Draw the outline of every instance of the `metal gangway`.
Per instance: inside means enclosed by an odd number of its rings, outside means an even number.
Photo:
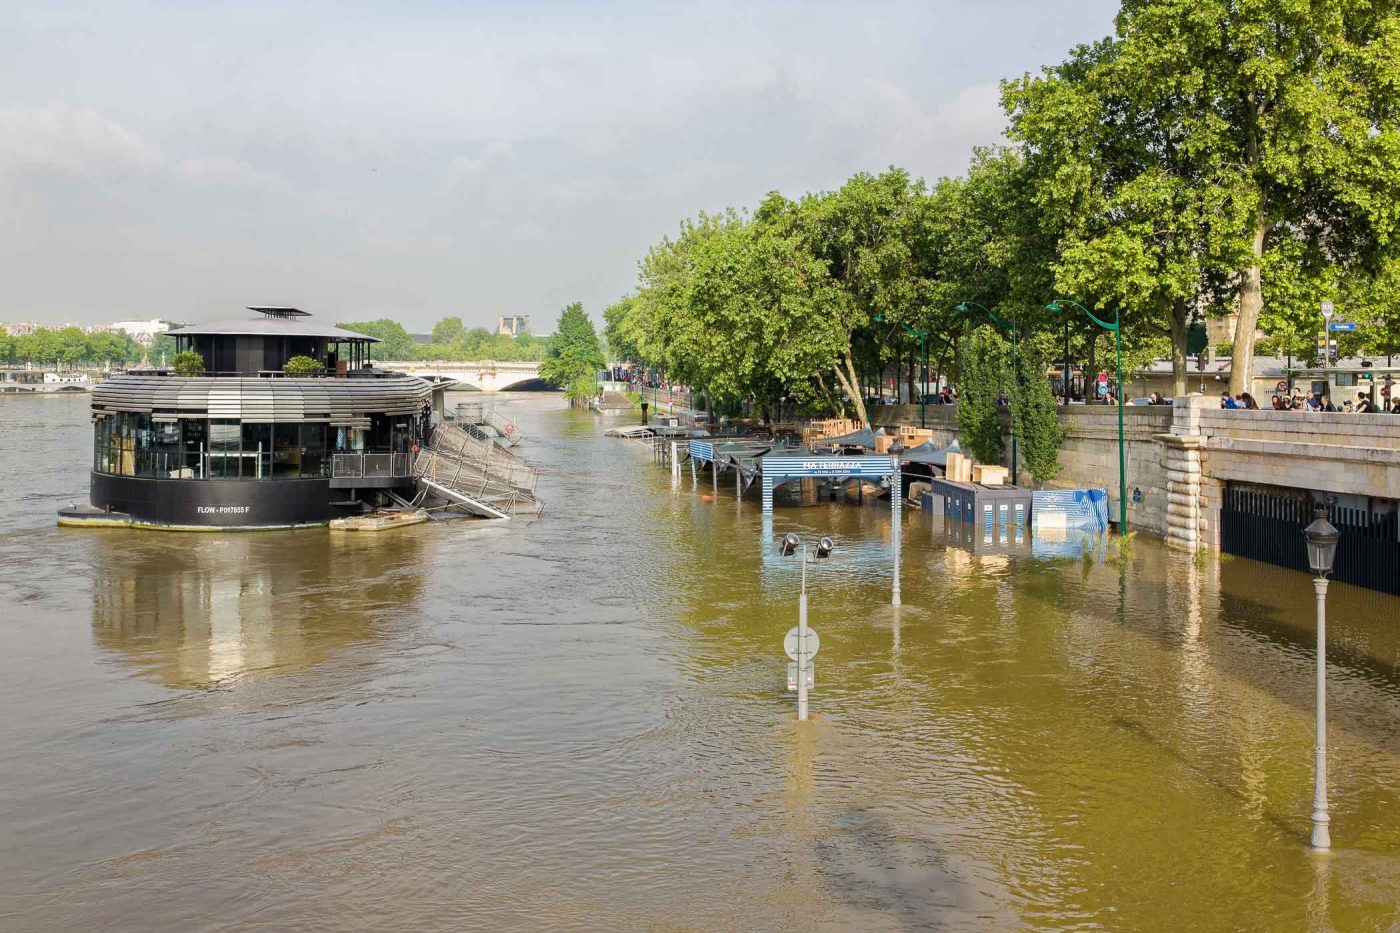
[[[502,414],[493,407],[481,402],[467,402],[456,405],[455,422],[469,433],[483,441],[490,440],[505,448],[513,448],[521,442],[523,435],[513,420]]]
[[[543,511],[544,503],[534,495],[539,473],[494,439],[482,439],[459,422],[442,422],[434,428],[428,445],[422,448],[414,462],[414,474],[425,491],[452,504],[486,517],[503,518],[518,514],[537,514]]]

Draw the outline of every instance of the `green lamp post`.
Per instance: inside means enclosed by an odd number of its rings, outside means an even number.
[[[982,312],[997,326],[1012,333],[1012,358],[1013,380],[1017,379],[1017,364],[1018,327],[1015,314],[1009,322],[979,303],[965,301],[956,306],[954,310],[961,314],[971,313],[974,309]],[[1016,429],[1016,413],[1013,409],[1011,420],[1011,471],[1012,485],[1018,485],[1018,449]]]
[[[1113,332],[1115,336],[1117,378],[1116,390],[1118,411],[1118,432],[1120,504],[1120,520],[1119,527],[1120,535],[1127,535],[1126,500],[1126,460],[1124,436],[1124,417],[1123,412],[1124,398],[1122,368],[1121,335],[1121,322],[1119,309],[1115,306],[1114,322],[1110,323],[1100,319],[1082,305],[1069,299],[1058,298],[1046,306],[1046,310],[1053,312],[1063,312],[1065,305],[1073,306],[1083,312],[1092,322],[1102,328]]]
[[[902,322],[897,322],[904,331],[919,338],[920,344],[920,355],[922,370],[920,377],[920,429],[926,428],[926,386],[927,366],[926,331],[916,329]],[[882,314],[874,316],[874,321],[881,324],[886,320]]]

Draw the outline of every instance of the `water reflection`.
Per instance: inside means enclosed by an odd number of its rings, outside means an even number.
[[[51,527],[51,502],[32,505],[32,531],[6,537],[0,569],[0,698],[13,715],[0,717],[1,929],[270,927],[443,928],[927,929],[1389,929],[1400,897],[1400,600],[1333,586],[1330,667],[1334,853],[1322,864],[1305,847],[1312,786],[1312,588],[1306,577],[1245,562],[1196,562],[1144,539],[1120,555],[1110,541],[1076,542],[1049,558],[1013,538],[965,543],[911,512],[902,526],[903,607],[890,608],[889,502],[781,504],[765,530],[754,489],[736,503],[732,484],[674,483],[642,447],[604,439],[591,415],[527,409],[528,455],[543,463],[551,511],[535,523],[418,526],[389,536],[78,534]],[[839,548],[809,576],[811,623],[822,635],[811,721],[798,726],[784,680],[783,633],[796,622],[799,563],[776,556],[775,537],[832,534]],[[70,439],[48,451],[52,463],[89,443],[86,411],[76,409]]]
[[[385,535],[333,533],[315,530],[217,535],[145,534],[124,539],[120,548],[97,544],[91,621],[97,644],[124,663],[171,687],[203,687],[254,673],[302,669],[320,663],[344,647],[376,638],[378,622],[388,608],[399,614],[418,600],[422,586],[421,547],[424,529],[409,529]]]

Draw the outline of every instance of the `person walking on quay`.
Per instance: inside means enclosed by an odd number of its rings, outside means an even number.
[[[1310,411],[1320,411],[1320,405],[1313,391],[1309,390],[1306,394],[1305,401],[1305,410]]]
[[[1241,397],[1244,402],[1244,407],[1248,410],[1260,410],[1260,408],[1253,396],[1249,393],[1242,393]]]
[[[1228,392],[1221,392],[1221,398],[1220,407],[1223,409],[1235,409],[1239,407]]]
[[[1322,395],[1320,399],[1320,411],[1335,413],[1337,409],[1330,399],[1329,395]]]
[[[1376,408],[1367,394],[1363,392],[1358,394],[1358,401],[1355,407],[1355,413],[1376,413]]]

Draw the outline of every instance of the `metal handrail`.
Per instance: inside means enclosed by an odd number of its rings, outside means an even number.
[[[386,452],[369,451],[365,452],[333,452],[332,457],[332,478],[391,478],[415,476],[412,454],[405,452]]]
[[[135,367],[119,371],[125,374],[179,378],[279,378],[302,379],[353,378],[385,378],[400,377],[405,374],[397,371],[381,370],[354,369],[341,373],[331,370],[307,374],[292,374],[279,370],[233,371],[204,371],[196,373],[178,373],[171,367]]]

